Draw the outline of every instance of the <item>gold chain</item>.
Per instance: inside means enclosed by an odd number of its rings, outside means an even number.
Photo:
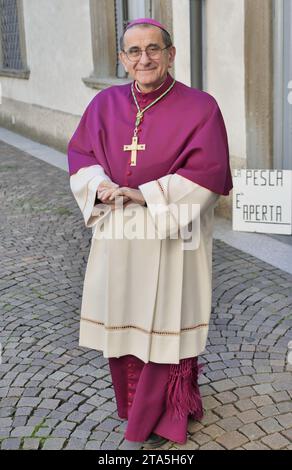
[[[137,99],[134,92],[134,81],[131,85],[131,90],[138,112],[136,115],[136,117],[134,135],[135,136],[137,135],[138,127],[140,124],[143,118],[143,114],[151,107],[164,97],[173,87],[176,81],[175,78],[167,90],[161,95],[157,98],[151,103],[142,110],[139,106]]]

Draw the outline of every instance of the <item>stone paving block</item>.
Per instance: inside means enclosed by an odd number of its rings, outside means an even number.
[[[235,367],[234,368],[230,368],[224,369],[224,372],[225,374],[228,378],[237,377],[243,374],[242,373],[240,369],[241,368]]]
[[[114,442],[106,441],[107,442],[103,442],[100,447],[100,450],[117,450],[118,447],[117,446]]]
[[[203,397],[202,402],[203,400],[203,406],[205,410],[210,410],[215,408],[219,406],[220,406],[220,402],[217,400],[212,396],[205,396],[207,397]]]
[[[206,354],[203,356],[207,363],[208,362],[219,362],[221,360],[220,355],[216,354]]]
[[[96,407],[99,407],[107,401],[107,399],[96,395],[87,400],[87,404],[92,405]]]
[[[103,441],[106,439],[109,434],[108,432],[102,431],[101,431],[97,429],[91,433],[91,439],[102,442]]]
[[[87,419],[81,423],[78,427],[78,429],[87,431],[91,431],[91,430],[96,428],[97,424],[96,421],[91,420]]]
[[[195,442],[200,446],[210,441],[211,440],[211,436],[208,435],[203,432],[201,432],[199,431],[191,437],[191,440]]]
[[[88,440],[90,441],[87,441],[85,448],[85,450],[100,450],[101,442],[96,441],[92,440]]]
[[[200,450],[225,450],[225,448],[219,444],[220,443],[209,441],[211,442],[209,442],[205,444],[200,447]]]
[[[289,401],[281,402],[277,404],[277,407],[280,413],[286,413],[292,411],[292,400],[290,399]]]
[[[256,422],[262,419],[262,415],[257,411],[253,409],[251,410],[249,410],[242,412],[237,415],[240,420],[245,424],[252,423]]]
[[[218,421],[219,419],[219,417],[211,410],[206,410],[205,412],[204,410],[204,415],[200,423],[205,426],[212,424]]]
[[[215,395],[215,398],[221,402],[223,404],[233,403],[237,401],[238,401],[238,397],[232,392],[222,392],[220,393]]]
[[[195,450],[199,449],[199,445],[191,440],[188,440],[185,444],[181,444],[169,442],[159,447],[159,451],[166,450],[177,450],[181,451],[188,450]]]
[[[273,393],[275,390],[271,384],[258,384],[260,385],[256,385],[253,387],[256,392],[260,395],[263,395]]]
[[[224,379],[226,380],[221,380],[212,384],[212,387],[218,392],[222,392],[234,389],[236,386],[233,381],[229,379]]]
[[[16,450],[20,449],[21,439],[16,437],[10,437],[12,438],[5,439],[2,441],[1,446],[1,450]]]
[[[214,394],[214,390],[211,386],[207,385],[202,385],[200,388],[200,392],[202,397],[212,395]]]
[[[42,448],[44,450],[61,450],[63,447],[66,441],[66,439],[62,438],[57,438],[53,437],[55,438],[50,438],[46,439]]]
[[[91,433],[89,430],[86,430],[77,428],[71,433],[71,437],[73,438],[77,438],[87,440],[89,437]]]
[[[255,382],[253,378],[249,376],[242,376],[241,374],[241,376],[233,378],[233,382],[237,385],[235,386],[247,386],[255,384]]]
[[[16,428],[20,426],[25,426],[27,424],[28,418],[27,416],[16,416],[14,419],[11,427]]]
[[[256,406],[254,402],[250,399],[243,399],[236,402],[235,405],[241,412],[256,408]]]
[[[247,450],[270,450],[270,448],[262,443],[260,442],[255,441],[251,441],[246,444],[243,445],[243,448]]]
[[[252,424],[247,424],[239,428],[240,432],[247,436],[250,441],[256,440],[261,438],[261,437],[265,436],[265,432],[254,423],[250,423]]]
[[[64,380],[64,378],[68,377],[69,374],[65,372],[54,372],[54,373],[50,375],[50,379],[57,382],[62,382],[60,381]]]
[[[48,427],[40,427],[34,434],[38,437],[46,437],[50,435],[52,431],[52,428]]]
[[[12,427],[5,427],[7,428],[2,427],[1,429],[0,427],[0,442],[4,439],[9,437],[10,436],[11,428]]]
[[[35,397],[23,397],[25,398],[21,398],[18,403],[18,408],[25,407],[37,407],[41,401],[41,398]]]
[[[226,378],[226,377],[225,373],[221,370],[217,370],[213,372],[210,372],[206,373],[206,375],[211,382],[218,381]]]
[[[34,430],[34,427],[32,426],[22,426],[14,428],[11,432],[11,437],[30,437],[32,434]]]
[[[67,450],[81,450],[85,449],[86,443],[87,443],[86,439],[70,438],[68,441],[68,442],[64,448]]]
[[[203,431],[204,433],[209,435],[211,438],[215,439],[223,434],[225,434],[225,430],[222,429],[222,428],[215,424],[212,424],[212,425],[205,427],[204,427]]]
[[[279,414],[280,413],[278,408],[276,405],[272,405],[266,405],[258,408],[258,410],[261,415],[265,417],[275,416]]]
[[[40,439],[34,438],[25,438],[24,440],[22,449],[25,450],[38,450],[38,449],[40,445]]]
[[[107,441],[116,443],[117,445],[117,446],[122,442],[123,438],[123,434],[121,433],[116,432],[112,432],[108,435],[107,440]]]
[[[98,423],[99,423],[103,421],[109,416],[111,415],[111,412],[109,411],[102,410],[98,410],[91,413],[86,417],[90,420],[95,421]]]
[[[61,427],[57,427],[53,429],[53,430],[50,434],[50,438],[62,438],[66,439],[70,437],[73,431],[66,428]]]
[[[283,428],[287,429],[292,428],[292,413],[287,413],[285,414],[279,415],[275,417],[275,418]]]
[[[48,416],[49,413],[50,415],[50,410],[42,409],[38,409],[40,408],[34,409],[36,410],[26,408],[24,409],[22,408],[21,410],[26,410],[26,412],[22,414],[32,415],[36,417],[44,417]],[[18,413],[19,409],[17,409],[16,413]]]
[[[72,421],[76,423],[80,423],[86,419],[87,415],[84,413],[79,412],[75,411],[74,412],[68,415],[67,419],[68,421]]]
[[[100,422],[99,428],[100,430],[107,431],[109,432],[114,430],[119,424],[119,422],[110,418],[108,418],[101,423]]]
[[[12,418],[8,417],[4,418],[0,418],[0,429],[6,427],[10,427],[12,426],[12,422],[13,422]]]
[[[53,410],[57,408],[60,402],[60,400],[54,399],[45,399],[40,402],[39,407],[42,408]]]
[[[272,393],[270,395],[273,401],[277,403],[289,400],[289,396],[287,392],[288,391],[280,391]]]
[[[285,430],[283,430],[281,434],[284,435],[292,444],[292,428]]]
[[[279,433],[274,433],[276,434],[272,434],[263,438],[262,439],[261,441],[273,450],[279,450],[289,445],[290,443],[288,439],[287,439]]]
[[[222,428],[227,432],[234,431],[238,429],[242,426],[242,421],[241,421],[236,417],[238,416],[233,416],[223,419],[218,423],[220,426]]]
[[[275,432],[280,431],[283,429],[281,425],[277,422],[275,418],[266,418],[266,419],[258,421],[257,424],[268,434],[274,433]]]
[[[255,393],[254,389],[250,386],[244,386],[246,387],[242,387],[234,389],[234,392],[239,398],[240,399],[250,398],[255,395]]]
[[[203,425],[199,422],[194,420],[190,420],[189,418],[188,425],[188,430],[190,434],[193,434],[199,431],[203,428]]]
[[[270,396],[266,395],[261,395],[263,396],[257,396],[251,397],[251,400],[254,402],[257,407],[259,407],[272,404],[273,402],[272,398]]]
[[[112,417],[116,412],[116,406],[114,402],[112,401],[108,401],[99,406],[101,407],[98,408],[102,411],[102,410],[106,411],[110,411],[112,413]]]
[[[245,436],[237,431],[232,431],[227,433],[226,433],[218,438],[217,438],[216,442],[220,444],[224,447],[229,450],[236,449],[236,448],[245,444],[250,440]]]
[[[230,404],[226,404],[228,405],[223,405],[214,409],[214,412],[219,416],[222,418],[225,418],[236,415],[238,412],[234,405]]]

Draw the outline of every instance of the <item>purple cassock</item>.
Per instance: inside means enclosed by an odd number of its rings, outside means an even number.
[[[130,153],[123,150],[124,145],[131,144],[137,111],[131,92],[131,84],[110,87],[98,93],[88,105],[75,132],[70,141],[68,149],[69,174],[73,174],[83,167],[100,164],[111,179],[120,186],[126,186],[137,189],[139,185],[155,180],[168,174],[176,173],[218,194],[227,195],[232,188],[232,179],[229,164],[228,142],[223,117],[216,101],[210,94],[189,87],[177,81],[171,91],[156,104],[146,111],[138,135],[140,144],[146,144],[145,151],[138,151],[136,166],[130,166]],[[140,108],[144,108],[167,90],[174,80],[169,73],[164,84],[155,91],[148,93],[140,93],[134,89]]]
[[[227,195],[232,188],[232,180],[229,162],[228,142],[223,118],[216,100],[207,93],[187,86],[180,82],[176,82],[172,89],[156,104],[146,111],[138,133],[139,144],[145,144],[145,150],[137,152],[137,166],[131,166],[130,151],[124,151],[124,145],[131,145],[137,110],[131,91],[131,84],[110,87],[98,93],[87,106],[76,131],[69,142],[68,151],[69,172],[70,176],[77,173],[79,169],[99,164],[111,180],[118,185],[137,189],[139,185],[155,180],[169,174],[176,173],[203,187],[221,195]],[[109,357],[109,362],[116,398],[119,417],[129,420],[125,437],[132,441],[144,441],[152,432],[182,444],[186,442],[188,417],[202,419],[202,404],[197,382],[199,367],[196,358],[181,359],[180,364],[160,364],[151,362],[145,363],[131,354],[118,358]],[[168,73],[166,80],[158,89],[149,93],[143,93],[133,87],[140,108],[143,109],[169,88],[173,81],[172,76]]]

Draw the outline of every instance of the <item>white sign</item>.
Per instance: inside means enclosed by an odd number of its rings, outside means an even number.
[[[233,230],[241,231],[265,233],[284,234],[288,235],[292,234],[292,171],[286,170],[237,169],[234,173],[233,178]]]

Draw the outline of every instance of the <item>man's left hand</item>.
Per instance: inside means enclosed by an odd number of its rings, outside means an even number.
[[[127,205],[131,202],[137,203],[138,204],[143,205],[145,204],[145,200],[143,196],[141,191],[138,189],[134,189],[126,187],[120,187],[113,191],[109,199],[110,200],[114,200],[116,196],[117,197],[120,196],[124,196],[129,198],[129,201],[124,205],[128,204]]]

